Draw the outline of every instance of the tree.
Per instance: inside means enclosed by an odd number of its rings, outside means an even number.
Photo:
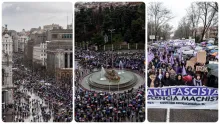
[[[191,29],[190,28],[190,21],[187,20],[187,17],[183,17],[180,21],[177,29],[174,34],[175,39],[176,38],[181,38],[179,39],[183,38],[187,38],[186,39],[190,36]]]
[[[202,42],[206,32],[207,32],[213,22],[214,17],[218,14],[216,10],[216,9],[209,5],[212,3],[208,2],[198,2],[197,5],[199,8],[201,12],[200,17],[201,21],[202,19],[203,28],[200,40],[200,42]]]
[[[173,27],[171,25],[167,24],[162,27],[161,28],[160,36],[163,37],[164,40],[168,40],[169,39],[172,32]]]
[[[83,8],[79,11],[75,13],[75,36],[76,42],[80,42],[85,41],[92,40],[97,33],[101,35],[106,34],[109,36],[112,34],[109,31],[109,29],[115,29],[112,35],[113,39],[118,33],[122,38],[123,39],[132,39],[136,40],[133,42],[142,41],[140,42],[145,42],[145,28],[144,30],[145,24],[145,4],[143,3],[138,5],[132,6],[128,5],[113,7],[115,6],[107,7],[101,6],[100,5],[98,9],[89,9]],[[134,32],[135,34],[132,33]]]
[[[97,33],[93,35],[92,39],[92,43],[97,45],[98,47],[103,45],[104,43],[104,37],[99,33]]]
[[[140,18],[136,19],[138,20],[133,20],[131,26],[131,31],[133,39],[135,42],[139,42],[144,40],[144,37],[140,35],[143,35],[143,31],[142,33],[143,27],[142,28],[144,21]]]
[[[121,34],[115,34],[113,38],[113,42],[123,42],[123,38]]]
[[[169,9],[165,8],[161,2],[151,2],[150,4],[149,2],[148,13],[148,19],[150,19],[153,23],[154,21],[154,32],[155,36],[157,36],[160,28],[164,25],[170,20],[173,18],[171,11]]]
[[[191,3],[190,7],[187,9],[187,18],[189,21],[191,27],[191,31],[192,31],[191,35],[194,36],[195,39],[197,36],[197,30],[196,30],[198,27],[200,17],[200,13],[201,13],[197,6],[196,7],[196,3]]]
[[[124,41],[129,42],[132,38],[131,32],[128,28],[124,36]]]
[[[218,3],[216,2],[209,2],[208,5],[213,8],[217,13],[218,11]]]

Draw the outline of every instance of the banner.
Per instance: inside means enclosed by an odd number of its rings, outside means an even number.
[[[168,109],[166,108],[177,109],[218,109],[218,90],[217,88],[213,88],[198,86],[197,87],[191,86],[193,87],[187,86],[180,86],[178,87],[172,87],[152,88],[148,88],[147,91],[148,92],[147,103],[148,108],[161,108]]]

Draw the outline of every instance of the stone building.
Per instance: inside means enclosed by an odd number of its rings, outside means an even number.
[[[47,43],[42,43],[35,45],[33,48],[33,62],[36,63],[40,64],[42,66],[46,66],[47,52],[46,54],[47,47]]]
[[[14,109],[12,109],[12,104],[14,104],[13,93],[14,85],[13,87],[12,72],[12,61],[13,47],[13,43],[12,38],[9,34],[7,29],[7,25],[6,25],[2,34],[2,106],[3,120],[6,121],[4,117],[8,118],[8,116],[12,116],[7,112],[11,112],[9,111]],[[5,107],[7,106],[9,108],[8,111],[5,111]],[[14,120],[10,120],[8,121],[12,121]]]
[[[72,66],[73,60],[72,41],[72,29],[55,29],[48,32],[48,40],[49,42],[47,46],[47,72],[49,72],[48,76],[49,75],[55,77],[56,77],[57,80],[61,80],[63,79],[72,77],[72,72],[73,64]]]

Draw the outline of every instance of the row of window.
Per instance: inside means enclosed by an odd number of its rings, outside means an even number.
[[[5,46],[5,50],[7,50],[8,46],[10,51],[10,44],[6,44],[4,45],[3,43],[3,49]]]
[[[62,34],[62,37],[63,39],[68,38],[72,38],[72,34]],[[52,38],[54,39],[58,38],[58,34],[52,34]]]
[[[62,38],[72,38],[72,34],[64,34],[63,33]]]

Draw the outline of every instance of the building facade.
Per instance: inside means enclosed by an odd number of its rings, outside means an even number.
[[[28,40],[28,36],[24,35],[20,35],[18,38],[18,51],[23,52],[24,52],[25,45],[27,44]]]
[[[35,45],[33,48],[33,62],[39,64],[43,66],[46,66],[47,52],[46,54],[47,47],[47,43],[42,43]]]
[[[73,60],[72,43],[72,29],[61,29],[57,30],[52,30],[49,32],[48,33],[49,42],[50,41],[47,46],[47,70],[50,74],[48,75],[56,77],[57,80],[59,80],[70,77],[70,74],[72,77],[72,69],[73,65],[72,64]]]
[[[203,40],[207,40],[211,38],[217,39],[218,37],[218,26],[211,26],[213,27],[209,27],[206,32],[203,38]],[[193,35],[195,38],[195,32],[196,30],[196,35],[199,36],[201,36],[203,31],[203,27],[201,27],[197,28],[194,32]]]
[[[9,110],[13,110],[12,109],[12,104],[14,104],[13,93],[14,85],[13,87],[12,72],[12,61],[13,43],[12,38],[9,34],[7,28],[7,24],[2,34],[2,111],[4,116],[3,116],[3,120],[6,121],[8,120],[4,118],[5,114],[6,115],[12,116],[8,114]],[[6,106],[10,108],[9,109],[8,111],[5,111]],[[8,121],[12,121],[14,120],[10,120]],[[9,107],[10,105],[11,107]]]
[[[59,26],[59,24],[50,24],[52,25],[47,25],[43,26],[43,29],[46,31],[55,29],[59,29],[63,27]]]

